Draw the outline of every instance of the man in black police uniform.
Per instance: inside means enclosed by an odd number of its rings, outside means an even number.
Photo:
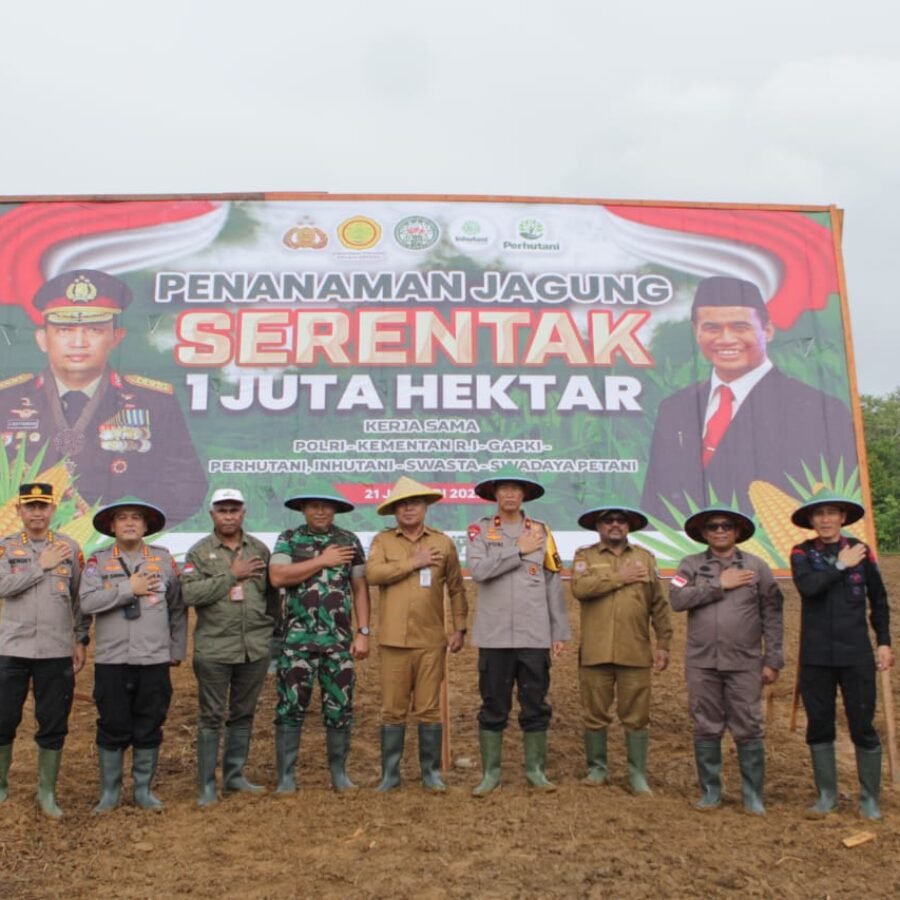
[[[837,686],[840,686],[852,742],[855,746],[860,792],[860,812],[867,819],[880,819],[879,801],[882,755],[882,746],[873,725],[876,701],[875,673],[893,666],[890,634],[888,597],[873,553],[864,543],[841,534],[841,528],[862,518],[865,510],[859,504],[843,498],[820,495],[793,512],[792,521],[796,526],[815,530],[817,536],[794,547],[791,553],[792,577],[802,599],[800,665],[800,689],[808,719],[806,739],[810,748],[818,798],[810,811],[824,815],[837,809],[838,801],[835,750],[835,706]],[[866,621],[866,597],[877,646],[874,658]]]
[[[42,313],[43,323],[34,334],[39,347],[48,357],[48,366],[40,374],[24,373],[0,381],[0,429],[8,457],[12,462],[23,445],[28,463],[46,446],[43,466],[50,466],[65,457],[79,493],[88,502],[109,501],[128,494],[153,496],[167,511],[170,526],[189,517],[201,506],[206,492],[206,476],[196,453],[171,384],[136,374],[121,374],[108,366],[108,356],[126,334],[117,319],[133,298],[127,284],[101,271],[73,270],[47,280],[34,297],[34,307]]]

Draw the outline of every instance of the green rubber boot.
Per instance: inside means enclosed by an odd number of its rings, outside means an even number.
[[[649,744],[649,734],[648,730],[633,731],[625,729],[625,736],[629,783],[632,793],[639,795],[648,795],[652,793],[647,780],[647,764]]]
[[[55,793],[62,754],[62,750],[52,750],[39,747],[38,754],[38,785],[37,800],[40,807],[45,816],[55,819],[60,819],[64,815],[57,803]]]
[[[588,768],[587,774],[582,783],[589,786],[601,786],[605,784],[608,775],[607,752],[607,728],[599,730],[585,730],[584,735],[584,741],[586,760]]]
[[[555,791],[557,787],[547,779],[545,772],[547,756],[547,732],[542,730],[537,732],[525,732],[523,736],[526,778],[532,787],[547,793]]]
[[[695,740],[694,745],[695,761],[699,785],[702,791],[700,799],[693,805],[695,809],[705,811],[718,808],[721,804],[721,781],[722,753],[720,741],[711,741]]]
[[[220,731],[216,729],[199,728],[197,735],[197,764],[199,793],[198,806],[205,807],[218,803],[218,796],[216,788],[216,771],[217,767]]]
[[[818,794],[816,802],[808,808],[808,812],[817,815],[826,815],[837,810],[838,806],[837,781],[837,775],[834,742],[810,745],[810,749],[815,783]]]
[[[480,798],[485,796],[500,787],[503,732],[488,731],[482,728],[479,732],[479,740],[483,774],[482,780],[473,790],[472,795]]]
[[[120,803],[123,778],[123,753],[122,749],[110,750],[98,746],[97,750],[101,792],[98,804],[93,808],[93,813],[98,815],[113,810]]]
[[[143,809],[150,810],[158,810],[163,808],[164,803],[151,792],[151,785],[157,769],[159,754],[159,747],[152,748],[132,748],[132,768],[133,790],[133,798],[136,805]]]
[[[741,776],[743,805],[746,812],[755,815],[765,815],[765,809],[763,801],[765,774],[765,754],[763,740],[754,740],[737,744],[737,752]]]
[[[4,802],[8,796],[8,772],[11,764],[12,756],[12,743],[0,746],[0,803]]]
[[[351,728],[348,726],[344,728],[326,728],[326,743],[327,755],[331,779],[333,789],[338,793],[356,790],[358,786],[352,782],[346,772],[346,764],[349,753],[351,740]]]
[[[223,794],[242,792],[257,795],[264,792],[264,788],[259,785],[252,783],[245,777],[243,770],[249,755],[249,750],[251,739],[251,729],[249,725],[242,726],[226,727],[224,744],[222,768],[223,772]]]
[[[275,724],[276,769],[278,780],[275,793],[281,795],[296,793],[296,768],[301,736],[301,724]]]
[[[882,819],[879,806],[882,760],[882,749],[879,745],[877,749],[869,750],[856,747],[856,756],[857,770],[860,787],[860,802],[859,807],[862,817],[873,821]]]
[[[376,790],[386,792],[398,788],[401,783],[399,768],[404,749],[406,725],[382,725],[380,731],[382,767],[382,779]]]
[[[433,793],[443,793],[448,789],[441,776],[441,763],[443,728],[441,724],[420,723],[418,727],[419,757],[422,780],[425,789]]]

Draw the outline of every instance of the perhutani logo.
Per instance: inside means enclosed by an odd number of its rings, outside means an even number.
[[[541,221],[535,218],[524,218],[518,224],[518,234],[522,239],[530,241],[536,241],[543,237],[545,231],[545,227]]]
[[[394,237],[399,246],[409,250],[422,251],[431,247],[440,239],[440,229],[436,222],[427,217],[415,215],[406,217],[399,221],[394,229]]]
[[[358,215],[346,220],[339,225],[337,232],[339,239],[344,246],[352,250],[368,250],[377,245],[381,239],[382,233],[381,225],[369,217]]]
[[[502,246],[503,250],[530,252],[559,252],[561,248],[560,242],[550,242],[540,240],[546,235],[546,228],[543,222],[537,218],[529,217],[519,221],[517,225],[517,234],[522,239],[518,241],[510,240],[504,240]]]
[[[449,228],[450,240],[461,249],[476,250],[492,245],[496,237],[495,229],[490,223],[477,217],[467,216],[454,221]]]

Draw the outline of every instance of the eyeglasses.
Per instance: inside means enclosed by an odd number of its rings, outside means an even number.
[[[627,524],[628,520],[626,516],[620,515],[609,515],[600,519],[601,524]]]
[[[720,531],[727,532],[735,530],[736,525],[732,522],[710,522],[705,525],[705,530],[712,532]]]

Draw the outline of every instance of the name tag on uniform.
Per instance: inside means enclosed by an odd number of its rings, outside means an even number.
[[[229,599],[233,602],[242,602],[244,599],[243,583],[239,582],[230,588],[229,595]]]
[[[421,587],[430,587],[432,584],[432,577],[430,567],[426,566],[419,570],[419,579]]]

